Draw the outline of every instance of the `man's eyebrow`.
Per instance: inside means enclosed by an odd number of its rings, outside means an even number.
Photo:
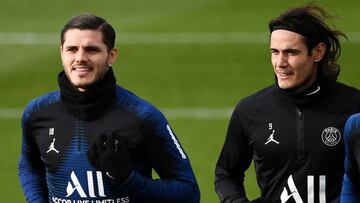
[[[89,51],[93,50],[98,51],[96,50],[100,50],[102,49],[98,46],[94,45],[88,45],[83,47],[85,48],[83,49],[87,50],[91,50]],[[69,45],[64,47],[66,49],[76,49],[80,46],[74,45]]]
[[[300,50],[292,48],[281,49],[275,48],[270,48],[271,51],[280,51],[288,53],[299,53],[300,51]]]
[[[290,48],[286,49],[285,49],[282,51],[289,53],[299,53],[300,51],[301,50]]]
[[[76,47],[78,46],[73,45],[69,45],[64,47],[66,49],[78,48]]]
[[[98,46],[92,45],[87,45],[89,46],[84,46],[84,49],[87,50],[100,50],[102,49]]]

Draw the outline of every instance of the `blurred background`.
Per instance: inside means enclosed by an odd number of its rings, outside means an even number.
[[[201,190],[201,202],[206,203],[219,202],[214,190],[214,170],[224,139],[231,111],[240,99],[272,83],[274,78],[270,62],[269,39],[267,24],[271,19],[290,7],[303,4],[308,1],[282,0],[154,0],[149,1],[133,0],[129,1],[117,0],[96,1],[78,0],[47,1],[41,0],[21,1],[15,0],[1,0],[0,17],[0,124],[1,133],[0,162],[0,202],[20,203],[25,202],[17,174],[17,166],[21,145],[21,135],[20,120],[23,109],[30,100],[43,94],[57,89],[57,73],[62,70],[59,53],[60,39],[59,33],[65,23],[73,16],[80,13],[88,12],[104,17],[117,31],[117,44],[119,55],[114,67],[118,83],[158,107],[167,117],[182,145],[189,156]],[[360,88],[360,69],[358,60],[360,47],[360,4],[358,0],[326,0],[317,2],[339,18],[335,21],[336,28],[348,34],[349,41],[343,40],[343,48],[340,62],[342,69],[339,81]],[[247,195],[251,199],[257,198],[259,192],[252,166],[246,174]]]

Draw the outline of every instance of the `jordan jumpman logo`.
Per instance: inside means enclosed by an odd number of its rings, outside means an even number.
[[[53,138],[53,140],[49,147],[48,151],[45,153],[49,153],[51,151],[55,151],[56,153],[60,153],[58,152],[60,151],[56,150],[54,143],[55,145],[55,138]]]
[[[273,142],[277,144],[279,144],[279,142],[274,139],[274,135],[275,131],[274,129],[267,140],[269,141],[265,142],[265,146],[266,145],[271,142]]]

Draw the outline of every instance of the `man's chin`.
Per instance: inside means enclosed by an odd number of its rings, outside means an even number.
[[[278,85],[280,88],[281,89],[289,92],[298,93],[304,91],[304,88],[302,86],[298,86],[291,84],[282,84],[278,83]]]
[[[81,82],[83,83],[77,83],[79,82],[75,83],[71,82],[72,86],[76,89],[82,92],[86,91],[91,84],[92,83],[87,83]]]
[[[283,82],[279,82],[278,80],[278,85],[281,89],[285,90],[289,90],[294,88],[294,85],[287,83]]]

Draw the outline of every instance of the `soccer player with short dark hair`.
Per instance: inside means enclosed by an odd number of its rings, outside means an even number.
[[[351,114],[360,111],[360,91],[336,81],[340,71],[337,61],[341,51],[339,37],[345,35],[332,29],[325,22],[332,19],[326,11],[315,5],[307,5],[290,9],[274,19],[269,23],[271,60],[275,75],[275,83],[246,98],[242,99],[233,112],[229,125],[224,145],[216,166],[215,177],[215,189],[222,203],[238,203],[249,202],[244,185],[245,172],[254,160],[258,184],[262,196],[250,202],[277,203],[316,203],[334,202],[339,201],[344,165],[343,127],[346,120]]]
[[[135,203],[139,202],[166,203],[199,203],[200,196],[199,189],[188,158],[177,137],[164,116],[156,107],[125,89],[117,85],[112,66],[117,56],[117,50],[114,46],[115,40],[115,30],[102,18],[89,14],[83,14],[74,17],[65,25],[61,32],[61,44],[60,51],[64,70],[58,76],[58,82],[60,90],[52,92],[31,101],[24,111],[22,121],[22,149],[19,164],[19,177],[27,201],[33,203],[51,202],[56,203],[80,202],[95,203]],[[152,170],[156,171],[161,179],[152,179]]]

